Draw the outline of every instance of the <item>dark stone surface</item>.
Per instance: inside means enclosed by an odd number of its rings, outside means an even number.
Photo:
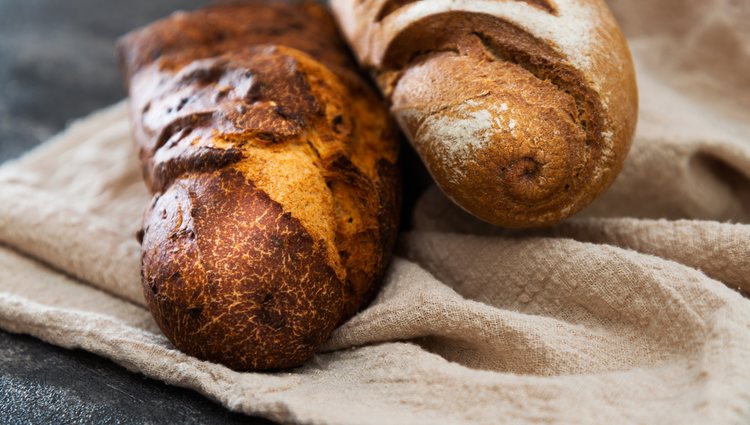
[[[68,122],[125,97],[113,52],[114,41],[121,34],[180,8],[192,9],[207,1],[189,0],[0,0],[0,162],[19,156],[65,127]],[[58,348],[30,337],[0,332],[0,424],[31,423],[192,423],[196,424],[271,423],[266,421],[233,413],[194,392],[169,386],[128,371],[107,360],[85,352]]]
[[[30,337],[0,332],[0,423],[31,423],[38,424],[61,423],[121,424],[126,423],[149,424],[175,423],[186,424],[235,424],[246,423],[271,424],[266,421],[231,412],[192,391],[168,386],[164,384],[127,371],[111,362],[89,353],[76,350],[67,350],[49,345]]]
[[[192,9],[209,2],[201,0],[0,0],[0,161],[15,157],[46,139],[64,127],[68,122],[125,97],[114,55],[114,41],[128,31],[179,9]]]

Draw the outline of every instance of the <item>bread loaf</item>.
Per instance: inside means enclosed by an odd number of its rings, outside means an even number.
[[[361,63],[373,73],[393,112],[440,188],[461,207],[492,224],[514,227],[550,225],[579,211],[609,186],[620,171],[633,137],[637,113],[637,94],[631,55],[616,23],[603,0],[332,0],[333,11]]]
[[[244,4],[214,6],[191,13],[178,13],[126,35],[118,45],[119,56],[129,88],[133,130],[147,185],[155,196],[144,215],[142,241],[142,281],[145,298],[159,327],[175,346],[190,355],[224,364],[236,370],[261,370],[293,367],[307,360],[338,324],[347,319],[371,299],[387,265],[396,234],[399,205],[396,134],[384,104],[357,73],[331,17],[319,6]]]

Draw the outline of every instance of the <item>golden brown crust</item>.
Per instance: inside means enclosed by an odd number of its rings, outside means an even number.
[[[486,2],[474,0],[446,1],[333,0],[334,9],[362,63],[371,68],[384,94],[391,100],[391,108],[439,186],[458,205],[488,222],[509,227],[547,226],[578,212],[609,186],[620,171],[632,141],[637,113],[637,97],[633,67],[625,41],[605,5],[599,0],[582,0]]]
[[[129,82],[134,130],[147,184],[156,197],[145,216],[142,245],[144,293],[157,323],[175,346],[192,355],[223,363],[237,370],[280,369],[301,364],[325,340],[334,327],[368,302],[385,270],[395,238],[399,205],[396,139],[384,106],[355,72],[327,14],[318,6],[244,4],[216,6],[188,14],[180,13],[126,36],[120,44],[120,58]]]

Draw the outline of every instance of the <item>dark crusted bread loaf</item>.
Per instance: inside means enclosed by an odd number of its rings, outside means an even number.
[[[219,362],[239,371],[295,367],[305,361],[338,325],[370,300],[386,268],[396,235],[399,204],[396,134],[383,104],[358,75],[329,15],[319,6],[244,4],[214,6],[191,13],[178,13],[125,36],[117,48],[128,83],[134,135],[147,183],[155,198],[144,215],[142,242],[142,280],[145,297],[158,325],[177,348],[196,357]]]
[[[391,109],[440,188],[461,207],[492,224],[514,227],[530,227],[554,224],[585,207],[614,181],[628,152],[635,128],[638,104],[633,64],[624,38],[603,0],[330,0],[337,17],[361,63],[372,71],[384,94],[391,102]]]

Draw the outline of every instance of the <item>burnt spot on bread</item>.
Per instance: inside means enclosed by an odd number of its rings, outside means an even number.
[[[153,219],[146,215],[152,229],[144,237],[144,282],[152,282],[163,288],[158,292],[145,283],[147,301],[163,331],[176,347],[189,354],[218,361],[238,370],[281,368],[298,364],[310,355],[341,319],[345,286],[327,264],[324,248],[313,239],[296,219],[236,171],[223,170],[210,173],[193,174],[178,180],[166,191],[169,205],[157,204],[155,212],[165,208],[170,212],[165,223],[159,214]],[[176,238],[169,238],[178,219],[183,232]],[[288,347],[301,347],[298,352],[288,353]],[[194,310],[196,306],[203,306],[199,314]],[[187,236],[192,232],[196,233],[195,239]],[[224,196],[229,190],[234,196]]]

